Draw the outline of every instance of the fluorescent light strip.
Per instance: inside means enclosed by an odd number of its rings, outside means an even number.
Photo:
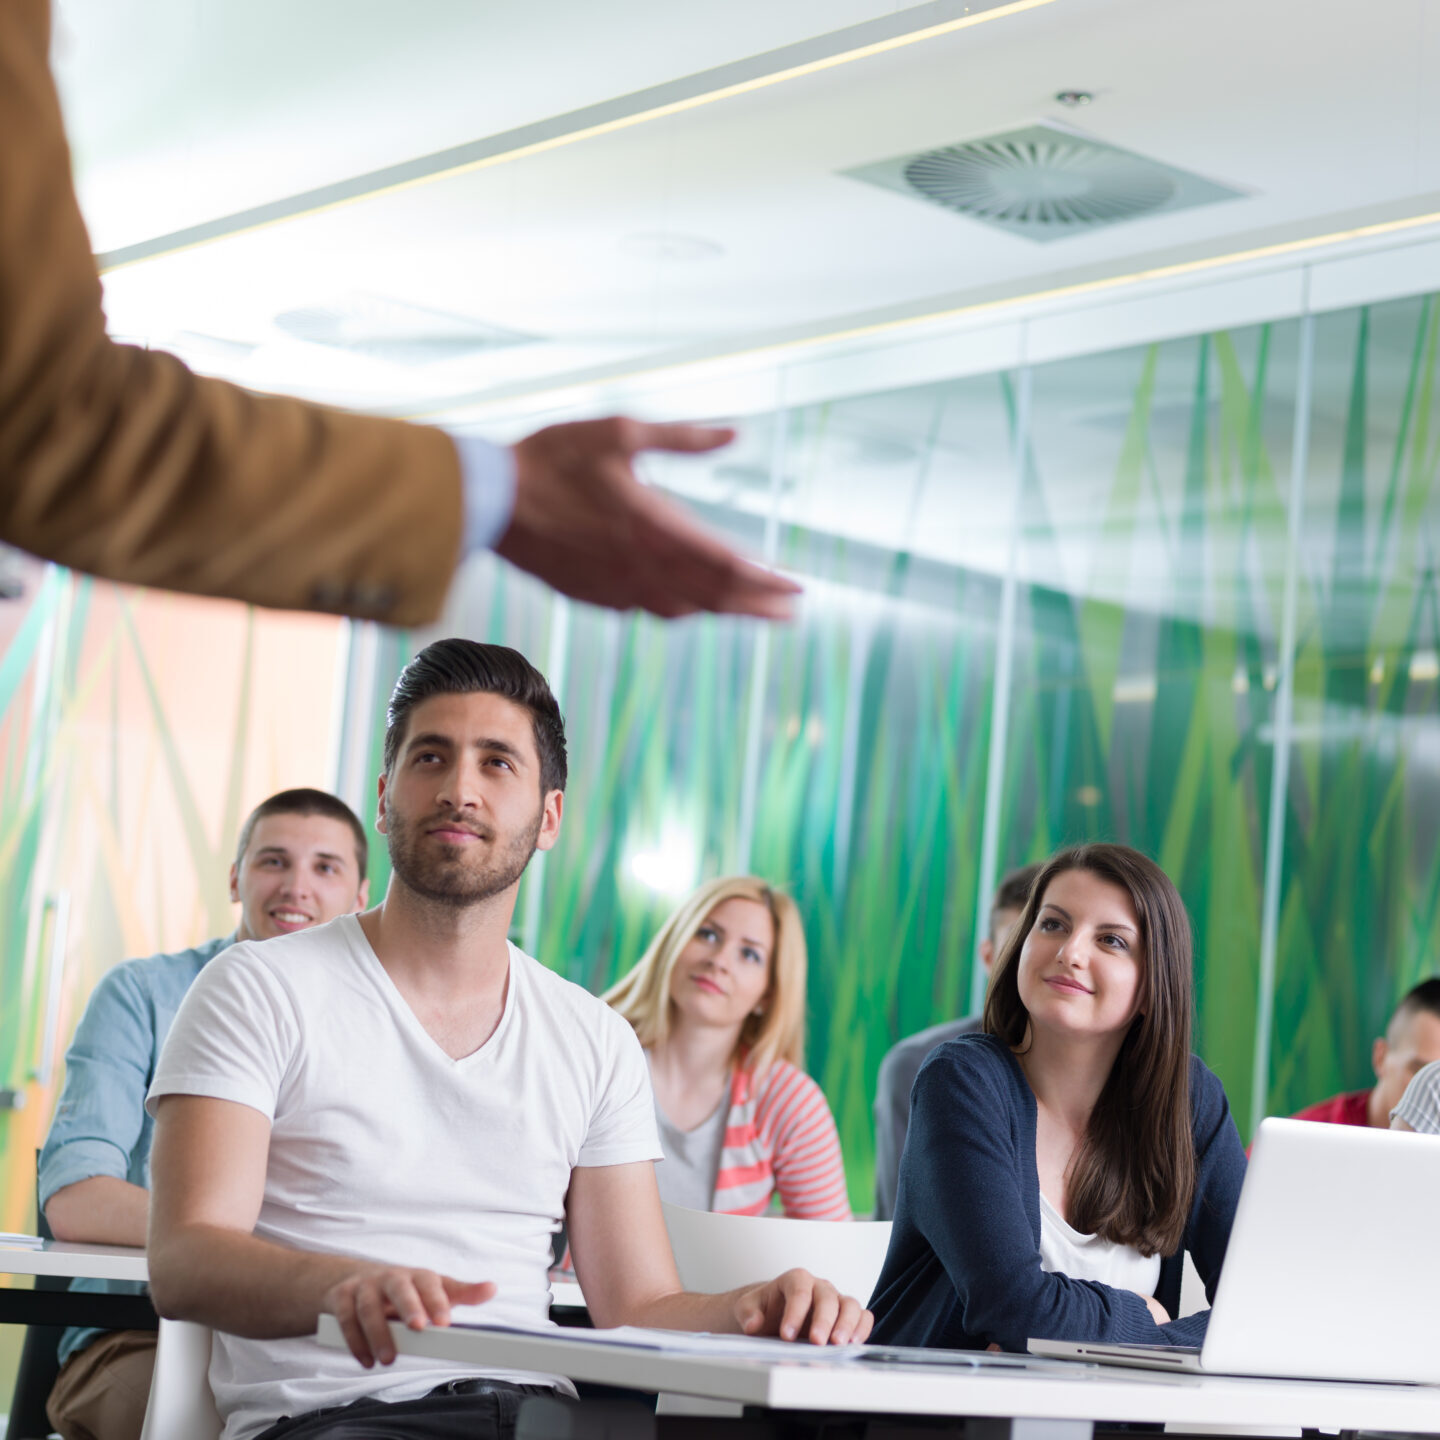
[[[595,374],[533,389],[501,388],[473,396],[460,396],[419,411],[406,411],[401,418],[416,420],[439,416],[454,417],[463,410],[506,401],[555,394],[598,384],[617,384],[702,365],[755,358],[865,338],[922,325],[952,322],[1014,309],[1094,294],[1147,282],[1174,279],[1202,272],[1440,224],[1440,211],[1195,260],[1176,263],[975,304],[854,326],[834,332],[768,343],[744,349],[673,359],[626,371]]]
[[[97,255],[95,260],[102,273],[361,201],[493,167],[627,129],[1052,4],[1056,0],[1012,0],[984,8],[959,0],[934,1],[677,80],[483,139],[384,168]]]

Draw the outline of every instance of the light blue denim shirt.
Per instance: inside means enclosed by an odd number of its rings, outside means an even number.
[[[183,998],[205,963],[236,941],[233,934],[185,951],[123,962],[107,972],[92,993],[66,1056],[66,1075],[60,1101],[39,1161],[39,1198],[42,1208],[59,1189],[96,1176],[111,1176],[148,1189],[153,1122],[144,1104],[161,1049]],[[71,1328],[63,1336],[58,1355],[62,1363],[106,1332],[97,1328]],[[80,1279],[71,1282],[71,1290],[113,1293],[144,1293],[140,1282]]]

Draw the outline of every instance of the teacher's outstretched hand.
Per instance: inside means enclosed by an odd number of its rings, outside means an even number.
[[[787,618],[799,586],[739,556],[688,518],[679,508],[637,480],[632,462],[644,450],[702,453],[730,442],[733,430],[686,424],[653,424],[617,417],[551,426],[515,444],[516,498],[510,525],[495,547],[500,555],[573,598],[618,609],[640,608],[668,618],[709,610],[775,619]]]

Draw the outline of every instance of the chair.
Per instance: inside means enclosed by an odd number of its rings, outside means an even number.
[[[679,1207],[662,1201],[662,1210],[681,1281],[687,1290],[713,1294],[770,1279],[798,1266],[832,1282],[842,1292],[867,1303],[880,1274],[890,1237],[891,1222],[854,1221],[850,1223],[725,1215]],[[657,1416],[739,1417],[743,1407],[725,1402],[666,1393],[658,1396]]]
[[[1186,1250],[1183,1259],[1182,1286],[1179,1315],[1186,1316],[1210,1308],[1204,1285],[1199,1275],[1190,1252]]]
[[[58,1350],[67,1325],[28,1325],[17,1370],[4,1440],[43,1440],[52,1433],[46,1406],[60,1369]],[[129,1308],[119,1324],[121,1328],[154,1328],[157,1323],[148,1301],[136,1298],[134,1310]],[[34,1151],[36,1166],[36,1234],[47,1241],[55,1238],[39,1200],[39,1162],[41,1150]],[[33,1285],[37,1291],[59,1292],[71,1289],[71,1279],[61,1276],[36,1276]]]
[[[41,1440],[52,1432],[45,1405],[59,1372],[58,1348],[64,1333],[64,1326],[27,1326],[10,1406],[6,1440]],[[47,1240],[54,1238],[39,1201],[38,1163],[40,1152],[36,1149],[36,1234]],[[62,1291],[68,1289],[70,1281],[65,1277],[37,1276],[34,1282],[36,1290]]]
[[[892,1223],[868,1221],[835,1222],[737,1216],[692,1210],[662,1202],[662,1210],[681,1281],[687,1290],[711,1294],[772,1278],[789,1269],[801,1267],[832,1282],[842,1292],[867,1303],[880,1273],[889,1242]]]
[[[141,1440],[219,1440],[223,1426],[207,1379],[213,1330],[193,1322],[160,1320],[156,1360]]]

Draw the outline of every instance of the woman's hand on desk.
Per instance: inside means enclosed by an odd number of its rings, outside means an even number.
[[[874,1316],[851,1296],[841,1296],[834,1285],[801,1269],[793,1269],[768,1282],[734,1292],[735,1317],[742,1334],[775,1336],[787,1340],[805,1340],[817,1345],[861,1343],[869,1336]]]
[[[1172,1318],[1160,1303],[1153,1296],[1147,1295],[1142,1292],[1133,1292],[1138,1294],[1145,1303],[1155,1324],[1161,1326],[1170,1323]]]
[[[388,1322],[398,1318],[414,1331],[449,1324],[451,1307],[456,1304],[481,1304],[497,1292],[494,1283],[465,1283],[429,1270],[370,1264],[336,1283],[325,1293],[321,1308],[336,1317],[351,1351],[364,1367],[391,1364],[397,1355]]]

